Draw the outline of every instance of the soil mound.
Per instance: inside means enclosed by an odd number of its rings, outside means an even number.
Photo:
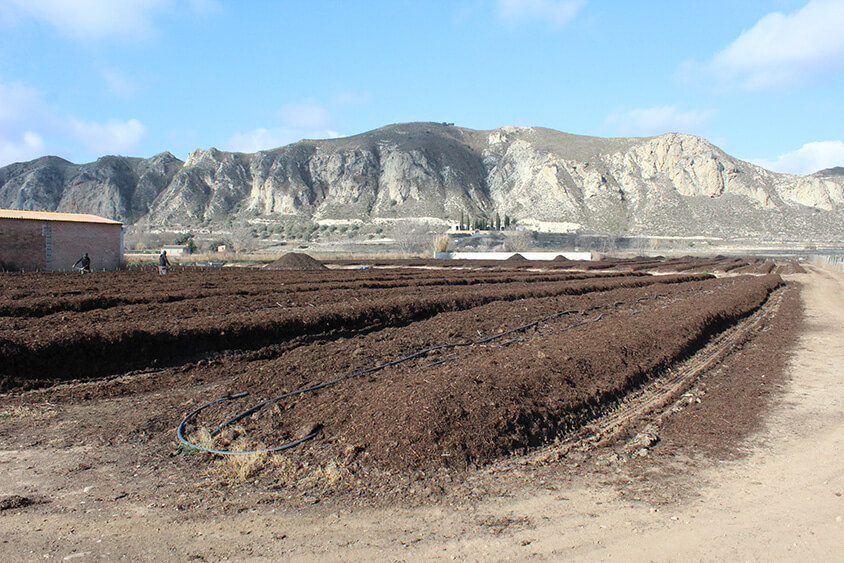
[[[528,260],[525,257],[518,253],[517,253],[506,259],[508,261],[524,261]]]
[[[268,265],[266,269],[281,270],[320,270],[327,269],[325,265],[308,255],[303,253],[294,253],[288,253]]]
[[[568,261],[570,260],[563,255],[557,255],[553,260],[553,261],[560,262]]]
[[[0,511],[25,507],[35,503],[27,497],[16,495],[12,495],[7,497],[0,499]]]

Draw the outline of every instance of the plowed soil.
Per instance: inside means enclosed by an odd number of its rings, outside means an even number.
[[[791,266],[752,260],[718,258],[587,263],[514,261],[506,264],[387,263],[364,269],[338,268],[301,272],[236,269],[182,269],[163,277],[149,271],[94,274],[9,274],[0,278],[0,386],[0,443],[3,450],[66,452],[45,464],[45,472],[64,471],[67,476],[119,475],[95,502],[132,501],[197,515],[207,510],[222,514],[251,502],[279,506],[389,506],[396,502],[422,505],[487,494],[513,484],[508,479],[496,485],[480,476],[505,472],[517,476],[531,456],[604,419],[709,346],[720,346],[720,335],[736,332],[716,365],[729,365],[728,355],[767,334],[787,349],[800,323],[795,290],[772,271]],[[711,418],[666,421],[663,444],[702,443],[701,449],[720,457],[733,455],[736,442],[758,426],[768,390],[739,377],[720,394],[703,374],[663,401],[695,405],[714,397],[709,410],[725,417],[744,412],[740,425],[711,432]],[[273,448],[305,437],[305,442],[271,455],[215,456],[176,441],[175,428],[190,413],[208,401],[249,393],[214,404],[184,422],[186,438],[194,446],[232,452]],[[20,500],[9,511],[32,510],[54,501],[16,474],[19,484],[1,491]],[[782,377],[785,356],[764,353],[753,362],[769,362],[768,383]],[[614,429],[608,443],[635,437],[644,424],[640,417]],[[255,405],[262,406],[232,423],[225,422]],[[658,438],[634,451],[647,453]]]

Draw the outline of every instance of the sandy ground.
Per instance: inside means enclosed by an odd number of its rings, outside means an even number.
[[[0,498],[14,491],[35,491],[49,502],[0,512],[0,558],[7,560],[257,560],[287,558],[295,560],[559,560],[563,559],[656,561],[723,560],[769,561],[840,560],[844,541],[844,315],[844,274],[818,270],[792,278],[802,283],[807,323],[791,365],[789,384],[768,415],[766,427],[747,444],[750,453],[736,461],[723,461],[683,475],[696,464],[660,463],[644,474],[658,485],[623,486],[633,478],[621,466],[580,473],[510,469],[506,475],[486,474],[479,482],[501,479],[503,486],[468,491],[467,495],[420,507],[362,508],[322,502],[312,505],[266,502],[260,491],[244,492],[236,508],[215,508],[216,490],[201,491],[207,481],[196,481],[197,493],[208,497],[208,509],[181,511],[178,498],[134,496],[132,480],[144,481],[162,471],[183,489],[193,481],[168,469],[138,464],[135,475],[111,473],[113,452],[99,455],[97,468],[90,468],[91,452],[84,448],[22,447],[0,451]]]

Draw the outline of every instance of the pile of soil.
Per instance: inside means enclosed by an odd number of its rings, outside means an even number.
[[[798,262],[794,261],[789,261],[789,262],[778,264],[775,269],[774,272],[778,274],[803,274],[807,272]]]
[[[518,253],[517,253],[506,259],[508,260],[506,261],[526,261],[527,259],[522,255]]]
[[[558,255],[552,260],[556,262],[561,262],[568,261],[568,257],[567,259],[564,255]]]
[[[277,260],[267,265],[267,269],[284,270],[320,270],[327,269],[325,265],[308,255],[303,253],[287,253]]]

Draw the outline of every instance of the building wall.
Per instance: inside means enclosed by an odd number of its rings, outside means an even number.
[[[96,270],[119,268],[123,260],[122,243],[122,225],[58,221],[43,221],[23,219],[0,219],[0,261],[8,267],[25,271],[44,270],[70,270],[72,266],[86,251],[92,262],[92,268]]]
[[[0,219],[0,260],[6,269],[22,270],[27,271],[43,270],[47,269],[46,258],[46,247],[43,229],[44,222],[31,221],[14,219]]]
[[[52,222],[52,263],[51,270],[68,270],[84,253],[88,253],[94,270],[110,270],[119,268],[122,261],[122,243],[121,239],[122,225],[87,223],[59,222]]]

